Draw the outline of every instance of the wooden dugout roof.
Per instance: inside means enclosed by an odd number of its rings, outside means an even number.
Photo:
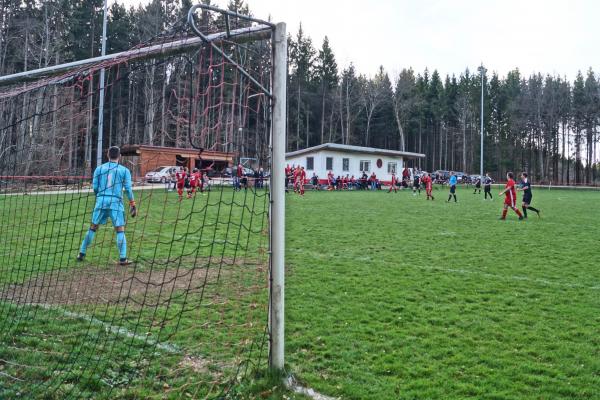
[[[132,156],[145,154],[149,156],[155,154],[179,156],[184,158],[210,160],[214,161],[233,162],[234,158],[234,153],[205,150],[201,151],[197,149],[188,148],[168,147],[144,145],[129,145],[121,147],[121,154],[124,156]]]

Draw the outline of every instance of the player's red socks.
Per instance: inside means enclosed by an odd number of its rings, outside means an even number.
[[[507,213],[507,209],[503,209],[501,220],[502,218],[503,220],[506,219]]]
[[[515,208],[514,210],[517,214],[519,217],[519,218],[523,218],[523,216],[521,212],[520,210],[519,212],[519,210]]]

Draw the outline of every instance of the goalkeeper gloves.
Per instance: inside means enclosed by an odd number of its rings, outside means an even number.
[[[136,204],[134,200],[132,200],[129,202],[130,208],[131,209],[129,209],[131,217],[135,218],[137,214],[137,211]]]

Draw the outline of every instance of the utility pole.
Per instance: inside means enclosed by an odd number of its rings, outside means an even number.
[[[104,110],[104,99],[105,95],[104,91],[105,79],[105,70],[103,67],[100,72],[100,80],[99,85],[100,89],[99,94],[98,128],[97,139],[97,167],[102,164],[103,150]],[[101,41],[102,45],[101,52],[101,56],[106,56],[107,17],[107,4],[108,0],[104,0],[103,13],[103,22],[102,37]]]
[[[484,153],[484,79],[485,69],[482,63],[481,66],[478,68],[481,76],[481,109],[480,120],[481,124],[480,131],[481,136],[480,153],[480,176],[483,180],[484,169],[483,165]]]

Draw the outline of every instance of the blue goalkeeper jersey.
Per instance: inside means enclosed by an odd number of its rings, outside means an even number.
[[[123,190],[125,190],[129,200],[134,200],[132,185],[131,174],[128,169],[114,162],[108,162],[96,168],[93,178],[93,189],[96,196],[96,200],[95,209],[108,209],[120,211],[124,211],[122,200],[123,198]]]
[[[449,183],[452,186],[456,186],[457,182],[457,177],[454,175],[453,174],[450,178]]]

